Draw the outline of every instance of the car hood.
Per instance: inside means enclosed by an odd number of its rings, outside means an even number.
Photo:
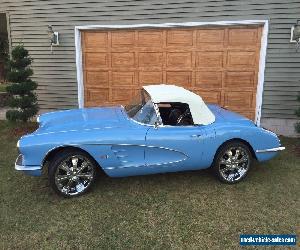
[[[120,127],[125,125],[126,120],[123,114],[121,107],[104,107],[100,108],[89,108],[77,109],[61,111],[52,112],[43,114],[38,117],[38,121],[40,125],[39,129],[36,131],[37,133],[48,132],[71,131],[75,131],[85,129],[107,128]]]
[[[212,111],[216,118],[216,122],[223,122],[239,124],[246,125],[255,125],[254,122],[245,117],[241,115],[223,108],[217,105],[208,105],[209,109]]]

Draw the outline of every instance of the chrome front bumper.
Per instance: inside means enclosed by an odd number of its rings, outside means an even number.
[[[285,147],[278,147],[276,148],[264,149],[260,150],[256,150],[256,153],[263,153],[272,152],[276,152],[280,151],[285,150]]]
[[[21,153],[17,158],[15,162],[15,170],[24,172],[26,174],[33,176],[40,176],[42,174],[42,170],[41,166],[27,166],[23,165],[23,156]]]

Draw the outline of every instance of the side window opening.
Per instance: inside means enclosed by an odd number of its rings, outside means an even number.
[[[179,126],[183,126],[194,125],[194,124],[190,110],[189,105],[185,103],[173,102],[175,103],[159,103],[158,106],[161,118],[164,125]]]

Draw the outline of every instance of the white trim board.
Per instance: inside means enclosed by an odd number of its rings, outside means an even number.
[[[187,27],[210,26],[222,26],[245,25],[255,25],[259,24],[263,25],[263,30],[261,40],[260,58],[259,63],[258,80],[256,96],[256,109],[255,122],[259,127],[261,118],[262,101],[264,82],[265,63],[266,59],[267,47],[267,43],[269,27],[269,20],[242,20],[240,21],[227,21],[205,22],[196,22],[174,23],[148,24],[121,25],[97,25],[75,26],[75,38],[76,60],[77,77],[78,87],[78,102],[79,108],[84,108],[84,97],[83,74],[82,59],[81,36],[81,30],[93,30],[116,29],[124,29],[147,28],[156,28]]]

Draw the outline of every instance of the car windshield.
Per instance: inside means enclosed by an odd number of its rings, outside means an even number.
[[[154,125],[157,120],[157,117],[155,109],[152,101],[149,95],[145,90],[141,90],[138,95],[134,98],[130,104],[125,106],[125,109],[128,116],[129,117],[138,122],[145,124]]]

